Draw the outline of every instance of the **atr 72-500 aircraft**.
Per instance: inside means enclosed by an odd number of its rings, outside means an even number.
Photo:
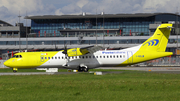
[[[165,52],[168,41],[169,36],[172,28],[172,24],[161,24],[156,30],[153,36],[152,36],[148,39],[142,44],[137,46],[125,49],[119,50],[101,50],[101,46],[92,46],[81,48],[77,48],[69,49],[65,48],[65,49],[61,51],[45,52],[24,52],[15,54],[14,56],[5,62],[4,61],[4,65],[8,67],[13,68],[13,72],[17,72],[17,69],[26,68],[60,68],[73,69],[87,72],[89,68],[90,69],[96,68],[99,67],[106,67],[110,66],[114,67],[119,66],[123,66],[130,65],[150,60],[155,59],[162,57],[169,56],[173,54],[172,52]]]

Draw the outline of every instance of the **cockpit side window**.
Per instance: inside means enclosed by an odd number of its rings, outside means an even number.
[[[13,58],[22,58],[22,55],[14,55]]]
[[[19,55],[16,55],[16,58],[19,58]]]
[[[16,58],[16,55],[14,55],[13,58]]]
[[[23,58],[21,57],[23,56],[19,55],[20,58]]]

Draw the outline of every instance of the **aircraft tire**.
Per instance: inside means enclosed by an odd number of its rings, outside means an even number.
[[[85,70],[81,67],[79,67],[78,71],[81,72]]]
[[[18,71],[14,70],[12,71],[15,73]]]
[[[84,72],[88,72],[88,68],[85,68],[84,66]]]

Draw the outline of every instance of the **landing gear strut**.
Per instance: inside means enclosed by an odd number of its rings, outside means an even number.
[[[18,69],[17,68],[13,68],[13,72],[16,73]]]

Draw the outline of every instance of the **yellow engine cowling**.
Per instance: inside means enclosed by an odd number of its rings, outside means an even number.
[[[78,56],[86,54],[89,52],[87,49],[73,48],[72,49],[68,49],[67,52],[67,54],[69,57],[74,56]]]

